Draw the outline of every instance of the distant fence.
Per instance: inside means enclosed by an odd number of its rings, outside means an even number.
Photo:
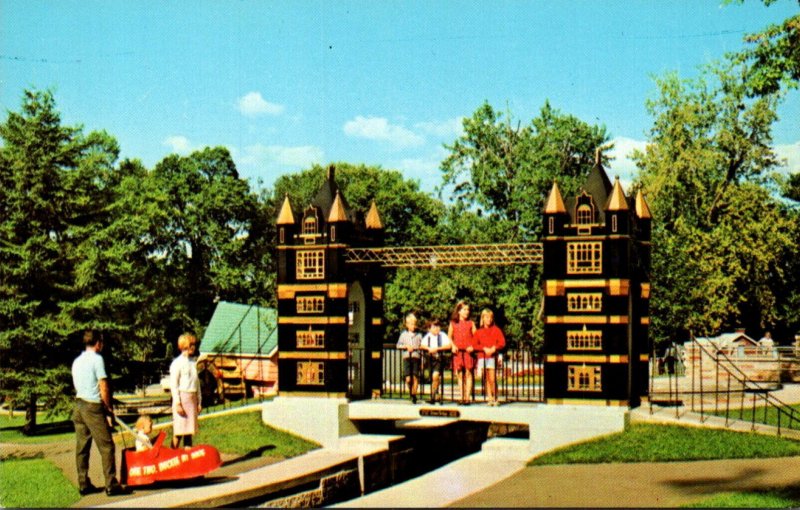
[[[656,406],[674,407],[676,417],[680,417],[682,409],[698,413],[704,421],[709,416],[724,417],[726,426],[733,422],[749,422],[754,431],[758,422],[774,426],[778,435],[787,430],[800,431],[800,411],[776,398],[772,393],[781,388],[783,382],[795,381],[800,370],[798,352],[784,348],[775,348],[765,351],[754,348],[720,348],[707,342],[703,343],[694,338],[686,344],[685,359],[676,370],[665,370],[665,376],[659,376],[659,371],[654,364],[650,380],[649,402],[651,414]]]
[[[497,391],[497,396],[500,401],[511,402],[543,402],[543,367],[542,358],[531,349],[508,349],[494,356]],[[409,390],[403,375],[403,351],[397,349],[394,344],[385,344],[383,350],[383,369],[382,398],[410,399]],[[462,399],[460,393],[456,376],[452,369],[452,353],[444,354],[442,381],[437,395],[445,402],[456,402]],[[419,399],[427,400],[431,398],[432,385],[431,368],[434,361],[427,352],[421,351],[421,365],[417,395]],[[475,359],[474,382],[471,390],[474,401],[483,402],[487,401],[485,363],[480,359]]]

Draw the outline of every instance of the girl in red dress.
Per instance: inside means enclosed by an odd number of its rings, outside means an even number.
[[[471,400],[473,381],[473,373],[475,362],[473,340],[473,335],[476,330],[475,324],[469,319],[470,309],[469,305],[463,300],[458,302],[451,316],[451,320],[448,329],[448,336],[452,342],[453,362],[453,371],[457,374],[460,391],[460,404],[468,405]]]
[[[498,351],[505,346],[505,338],[501,329],[494,324],[494,316],[492,310],[486,308],[481,311],[480,318],[480,326],[475,333],[473,339],[478,358],[478,363],[483,365],[485,377],[484,386],[489,406],[497,406],[497,394],[495,373]]]

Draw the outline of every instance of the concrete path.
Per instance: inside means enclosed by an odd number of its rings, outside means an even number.
[[[479,491],[499,482],[522,470],[525,465],[524,461],[504,459],[482,451],[455,461],[441,468],[402,483],[334,506],[343,508],[410,507],[426,508],[446,506],[456,500],[474,492]]]
[[[770,459],[746,459],[661,463],[538,466],[525,468],[511,477],[484,490],[449,503],[451,507],[582,507],[586,508],[609,507],[675,507],[694,504],[716,493],[734,491],[761,491],[769,489],[788,489],[800,498],[800,457]],[[402,501],[393,506],[403,506]]]

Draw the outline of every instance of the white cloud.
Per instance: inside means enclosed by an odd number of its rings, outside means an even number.
[[[416,147],[425,144],[425,139],[421,136],[402,126],[390,124],[386,118],[378,117],[370,117],[356,116],[355,119],[348,121],[344,124],[343,129],[346,135],[351,137],[386,142],[398,148]]]
[[[176,153],[180,155],[187,155],[194,149],[188,138],[184,136],[176,135],[174,136],[170,136],[165,139],[162,144],[171,148],[172,152]]]
[[[261,166],[274,165],[284,167],[290,167],[296,169],[306,167],[312,164],[321,162],[323,158],[323,150],[315,146],[282,146],[257,144],[244,147],[238,160],[237,163],[245,166]]]
[[[784,160],[783,163],[786,163],[782,167],[782,171],[791,174],[800,172],[800,141],[790,144],[777,145],[773,148],[779,159]]]
[[[447,151],[442,147],[436,147],[434,151],[420,157],[414,158],[406,158],[389,164],[390,167],[396,168],[402,172],[406,178],[417,180],[420,182],[420,188],[424,191],[432,193],[435,187],[441,184],[441,176],[440,165],[447,155]]]
[[[260,92],[250,92],[238,99],[237,104],[238,110],[244,115],[250,117],[255,117],[261,115],[279,115],[283,113],[285,109],[283,105],[267,102],[262,96]]]
[[[463,117],[456,117],[445,121],[435,122],[421,122],[414,125],[416,129],[424,133],[442,138],[457,138],[463,134]]]
[[[634,150],[644,151],[647,144],[645,140],[639,140],[623,137],[617,137],[610,141],[614,143],[614,148],[607,153],[612,159],[609,165],[608,171],[609,177],[619,176],[622,186],[627,189],[639,171],[630,156]]]

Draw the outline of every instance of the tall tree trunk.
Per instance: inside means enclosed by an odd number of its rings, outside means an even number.
[[[23,435],[31,435],[35,434],[37,427],[37,404],[38,396],[35,394],[31,394],[26,410],[26,420],[22,430]]]

